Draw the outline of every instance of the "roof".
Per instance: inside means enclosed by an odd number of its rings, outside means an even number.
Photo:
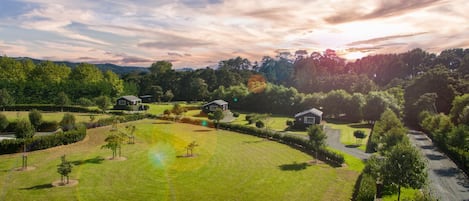
[[[203,105],[203,106],[210,105],[214,103],[218,105],[224,105],[228,104],[226,101],[222,100],[218,99],[220,100],[215,100],[213,101]]]
[[[323,112],[315,108],[314,108],[298,113],[294,116],[295,118],[301,116],[302,116],[306,114],[311,113],[318,116],[322,116]]]
[[[129,101],[141,101],[141,99],[135,96],[130,95],[128,96],[122,96],[121,98],[125,99]]]
[[[138,97],[142,98],[151,98],[154,96],[150,95],[143,95]]]

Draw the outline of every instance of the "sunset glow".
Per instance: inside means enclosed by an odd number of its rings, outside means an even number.
[[[192,67],[197,68],[216,65],[218,61],[239,56],[258,62],[263,56],[275,56],[277,50],[282,49],[293,53],[299,49],[324,51],[326,49],[347,50],[346,58],[350,60],[362,57],[369,54],[404,52],[414,48],[419,48],[436,53],[444,49],[469,47],[467,39],[469,35],[469,5],[465,0],[443,1],[438,0],[406,1],[380,1],[370,0],[362,1],[340,0],[331,2],[317,1],[287,1],[202,0],[156,1],[104,1],[84,0],[79,2],[73,1],[45,0],[4,0],[0,6],[0,54],[15,57],[30,57],[42,59],[98,63],[112,63],[121,65],[146,66],[157,60],[167,60],[172,62],[175,67]]]

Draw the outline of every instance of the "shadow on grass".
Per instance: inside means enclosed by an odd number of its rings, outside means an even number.
[[[20,188],[20,190],[38,190],[51,188],[53,187],[52,184],[42,184],[40,185],[33,186],[26,188]]]
[[[205,129],[199,129],[197,130],[193,130],[193,132],[209,132],[213,130]]]
[[[352,144],[348,144],[350,145],[345,145],[345,147],[350,148],[357,148],[361,146],[362,145]]]
[[[420,147],[423,149],[435,149],[435,146],[431,145],[424,145]]]
[[[298,171],[306,169],[306,168],[310,165],[305,162],[301,163],[294,162],[293,164],[284,164],[279,166],[279,168],[283,171]]]
[[[101,164],[103,160],[105,159],[99,156],[97,156],[94,158],[84,160],[80,160],[72,161],[71,163],[76,166],[84,164]]]
[[[261,139],[261,140],[245,141],[242,142],[246,144],[260,143],[266,141],[265,139]]]
[[[172,124],[172,122],[155,122],[152,124]]]

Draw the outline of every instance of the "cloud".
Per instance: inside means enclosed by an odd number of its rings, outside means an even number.
[[[200,47],[212,45],[212,43],[200,40],[184,38],[174,37],[173,39],[169,40],[162,41],[144,42],[138,43],[138,47],[152,48],[161,49],[185,49],[193,47]]]
[[[168,54],[167,52],[168,56],[174,56],[179,57],[183,57],[183,55],[175,52],[168,52]]]
[[[362,13],[354,11],[355,8],[346,8],[346,10],[340,11],[336,14],[329,16],[324,19],[327,22],[331,24],[337,24],[361,20],[367,20],[371,19],[388,17],[401,15],[410,12],[428,7],[436,4],[444,0],[401,0],[387,1],[381,0],[375,9],[370,12],[366,13]]]
[[[353,46],[367,44],[376,44],[381,42],[390,40],[394,39],[411,37],[420,35],[425,34],[427,34],[427,32],[420,32],[422,33],[404,34],[400,35],[396,35],[381,37],[369,39],[365,40],[357,41],[351,43],[345,44],[348,46]]]

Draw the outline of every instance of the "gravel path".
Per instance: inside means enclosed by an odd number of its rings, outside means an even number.
[[[332,129],[328,127],[325,128],[325,132],[327,135],[327,139],[326,141],[328,145],[329,146],[335,149],[339,150],[356,157],[361,159],[364,160],[368,159],[371,155],[371,154],[365,152],[355,147],[348,147],[340,142],[340,130],[336,129]]]
[[[416,147],[420,149],[423,156],[428,161],[428,173],[431,193],[436,196],[439,200],[456,201],[469,201],[469,181],[467,176],[458,168],[454,162],[436,148],[431,140],[424,134],[420,132],[411,130],[408,135],[411,141]]]

